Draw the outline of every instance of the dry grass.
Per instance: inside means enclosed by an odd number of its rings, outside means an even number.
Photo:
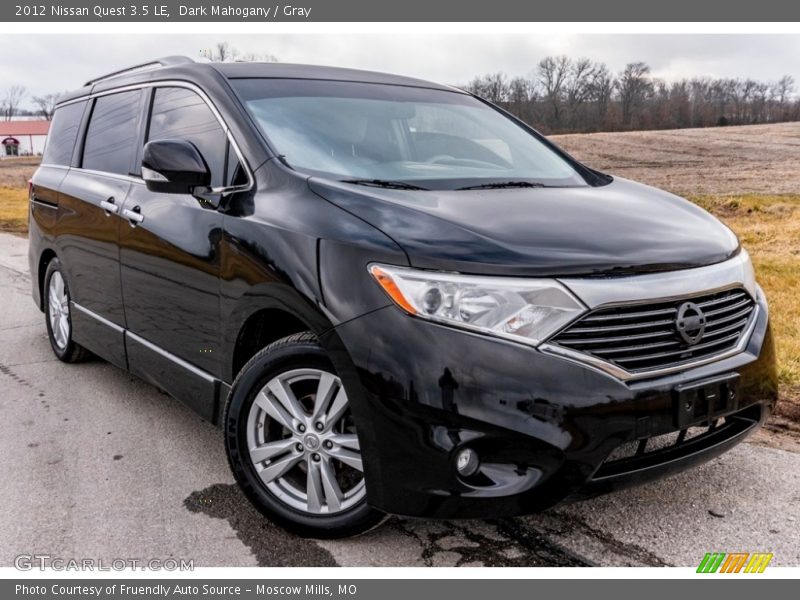
[[[26,188],[28,179],[32,176],[40,161],[40,157],[22,157],[18,158],[6,158],[0,159],[0,187]]]
[[[19,233],[27,233],[28,207],[27,188],[20,188],[0,187],[0,231]]]
[[[5,158],[0,161],[0,231],[23,233],[27,233],[27,215],[28,211],[27,190],[27,182],[32,176],[40,161],[40,157],[21,157],[19,158]]]
[[[691,198],[718,216],[734,230],[753,257],[758,279],[765,291],[770,302],[772,324],[776,338],[780,380],[786,386],[797,386],[800,382],[800,281],[800,196],[702,196]]]
[[[800,181],[800,123],[779,124],[700,129],[588,134],[553,136],[553,140],[582,161],[596,168],[619,176],[641,181],[683,195],[797,194]]]

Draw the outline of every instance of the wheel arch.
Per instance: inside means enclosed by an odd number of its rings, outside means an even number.
[[[38,299],[38,306],[40,311],[44,311],[44,281],[48,265],[57,255],[55,251],[51,248],[45,248],[40,254],[38,262],[37,273]]]
[[[292,287],[285,285],[272,284],[263,290],[252,292],[241,300],[228,321],[228,331],[232,332],[227,338],[227,367],[225,375],[228,381],[232,381],[250,358],[267,345],[284,337],[304,331],[310,331],[320,338],[334,326],[329,319],[306,297]]]

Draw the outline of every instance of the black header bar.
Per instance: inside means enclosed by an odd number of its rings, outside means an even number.
[[[18,22],[265,22],[784,22],[800,21],[800,3],[783,0],[760,0],[756,2],[740,0],[671,0],[667,2],[648,2],[640,0],[572,0],[568,2],[549,0],[493,0],[489,2],[465,2],[433,0],[405,0],[401,2],[383,2],[376,0],[298,0],[294,2],[277,2],[273,0],[232,0],[220,2],[204,0],[158,0],[151,2],[131,0],[88,1],[84,0],[32,1],[13,1],[0,4],[1,21]]]

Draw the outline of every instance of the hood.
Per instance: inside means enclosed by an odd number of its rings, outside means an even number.
[[[396,241],[406,252],[413,267],[481,274],[536,276],[624,274],[693,268],[723,261],[738,253],[739,243],[734,234],[714,217],[694,204],[664,191],[623,179],[616,179],[603,187],[535,188],[457,191],[414,191],[373,188],[313,178],[308,183],[315,193],[371,224]]]

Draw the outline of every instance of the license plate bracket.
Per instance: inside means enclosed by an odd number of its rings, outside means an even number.
[[[673,390],[673,405],[674,425],[680,429],[693,425],[709,424],[717,418],[735,411],[738,406],[738,399],[739,376],[736,372],[704,380],[678,385]]]

